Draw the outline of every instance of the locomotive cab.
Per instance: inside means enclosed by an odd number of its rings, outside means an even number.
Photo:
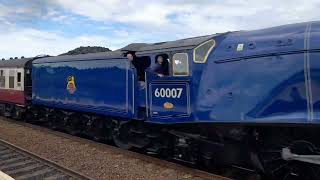
[[[199,71],[202,67],[196,67],[194,70],[194,64],[197,63],[203,66],[209,55],[215,46],[216,41],[212,38],[216,35],[212,35],[206,36],[175,41],[158,43],[144,46],[136,50],[136,57],[143,57],[148,56],[151,60],[151,67],[157,62],[157,58],[161,55],[168,64],[168,74],[160,76],[153,72],[149,72],[148,68],[145,72],[145,88],[142,88],[140,94],[144,93],[145,109],[148,121],[155,123],[179,123],[192,122],[192,110],[191,103],[193,100],[193,96],[192,92],[194,88],[193,84],[195,80],[193,73],[194,73],[198,76]],[[142,96],[138,96],[142,101]]]

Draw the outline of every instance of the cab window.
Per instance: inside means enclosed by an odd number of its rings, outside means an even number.
[[[136,57],[137,62],[132,62],[137,64],[135,65],[137,66],[135,66],[137,70],[138,78],[139,81],[145,81],[145,70],[149,67],[150,67],[151,62],[151,58],[148,56],[138,56],[140,57]]]
[[[129,61],[133,66],[136,70],[138,79],[138,81],[145,81],[145,70],[150,66],[151,62],[151,58],[148,56],[136,56],[135,52],[131,51],[128,52],[123,55],[128,58]]]
[[[194,50],[193,55],[193,59],[195,63],[205,63],[208,57],[212,50],[215,46],[215,42],[214,40],[211,40],[207,41],[201,44],[197,47]]]
[[[188,54],[186,53],[177,53],[173,55],[173,59],[172,63],[173,69],[173,76],[187,76],[189,75],[189,71]]]
[[[159,54],[155,56],[154,63],[149,70],[151,72],[160,76],[168,76],[169,74],[169,66],[170,62],[169,57],[167,54]]]

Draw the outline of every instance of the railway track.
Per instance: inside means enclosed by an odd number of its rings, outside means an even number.
[[[1,117],[1,119],[7,121],[11,123],[17,124],[22,126],[27,127],[47,133],[50,133],[62,138],[67,139],[69,139],[76,142],[85,143],[95,148],[98,148],[112,152],[118,153],[131,157],[139,159],[148,163],[156,164],[167,168],[185,172],[191,176],[184,179],[191,179],[198,178],[210,180],[230,180],[229,178],[214,174],[204,171],[192,168],[187,167],[176,163],[163,160],[158,158],[143,154],[137,152],[124,150],[113,146],[108,144],[98,142],[87,139],[81,137],[75,136],[58,131],[56,131],[49,129],[45,127],[14,120],[6,118]],[[0,169],[1,171],[1,167],[0,165]]]
[[[72,170],[61,166],[47,159],[43,158],[3,140],[0,140],[0,170],[17,180],[63,180],[67,179],[74,180],[90,180],[90,178]]]

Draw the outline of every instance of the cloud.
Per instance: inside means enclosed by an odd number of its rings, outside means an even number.
[[[34,0],[30,1],[16,0],[11,0],[13,1],[9,1],[0,3],[0,17],[5,18],[12,21],[23,20],[30,20],[44,16],[48,11],[50,9],[54,6],[53,0]]]
[[[36,30],[37,29],[15,29],[10,32],[5,34],[1,33],[0,36],[1,42],[0,49],[0,53],[2,57],[7,58],[14,56],[24,56],[28,57],[37,55],[42,54],[57,55],[65,52],[72,49],[83,45],[100,46],[105,46],[108,41],[108,38],[93,35],[89,36],[80,36],[73,38],[67,38],[60,34]]]
[[[161,31],[174,32],[179,34],[192,35],[199,35],[224,31],[244,29],[253,29],[275,25],[305,21],[314,20],[318,18],[319,1],[315,0],[311,0],[306,3],[296,0],[287,1],[269,0],[263,0],[259,1],[253,0],[248,0],[230,1],[232,0],[218,1],[203,0],[195,1],[188,0],[186,1],[181,0],[171,1],[167,0],[161,1],[147,0],[131,0],[127,1],[115,0],[108,1],[102,0],[83,0],[79,4],[77,0],[58,0],[55,2],[66,10],[91,19],[96,21],[111,22],[120,22],[135,25],[143,30],[150,29]]]
[[[219,1],[215,0],[164,0],[160,1],[152,0],[80,0],[36,0],[30,1],[20,0],[0,1],[0,37],[2,44],[0,44],[0,52],[2,56],[25,56],[41,54],[49,54],[54,55],[62,53],[79,46],[98,45],[116,49],[134,42],[156,42],[223,32],[227,31],[256,29],[290,23],[315,20],[319,19],[320,2],[316,0],[309,0],[307,4],[297,0],[285,0],[281,1],[275,0],[240,0],[236,1],[230,0]]]

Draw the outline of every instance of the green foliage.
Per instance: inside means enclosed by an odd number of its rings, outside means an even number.
[[[74,55],[83,54],[92,53],[103,52],[112,51],[108,48],[96,46],[89,46],[85,47],[81,46],[82,47],[79,47],[66,53],[60,55],[60,56],[63,55]]]

